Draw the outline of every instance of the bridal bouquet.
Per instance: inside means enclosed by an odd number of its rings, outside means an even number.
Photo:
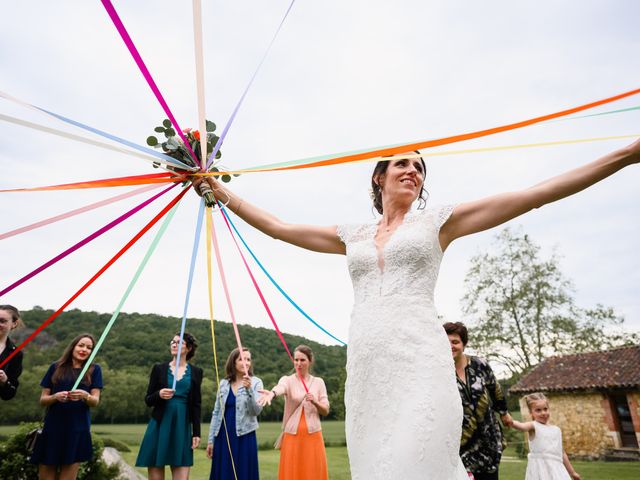
[[[176,135],[176,132],[169,119],[165,119],[160,126],[154,128],[155,133],[164,134],[164,141],[159,140],[155,135],[148,136],[146,141],[147,145],[156,148],[161,148],[165,154],[177,160],[190,167],[199,169],[201,164],[201,151],[200,147],[202,139],[200,131],[189,128],[183,130],[184,135],[197,158],[196,162],[180,137]],[[214,133],[216,126],[214,122],[206,120],[206,138],[207,146],[206,150],[208,158],[213,151],[220,138]],[[211,207],[215,205],[215,199],[212,192],[205,181],[200,184],[200,189],[205,199],[207,206]],[[231,181],[231,175],[225,174],[220,176],[221,181],[227,183]],[[221,170],[213,162],[207,171],[214,172],[218,172]],[[219,160],[222,156],[221,149],[216,153],[215,160]],[[178,167],[168,166],[168,168],[175,171]],[[155,168],[159,167],[160,163],[154,163]],[[233,176],[240,176],[236,174]]]

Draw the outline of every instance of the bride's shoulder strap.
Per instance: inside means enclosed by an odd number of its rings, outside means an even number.
[[[450,217],[454,210],[456,205],[454,204],[447,204],[445,205],[437,205],[429,206],[420,212],[421,214],[426,221],[427,219],[433,223],[438,231]]]
[[[341,241],[346,245],[357,242],[366,240],[374,235],[375,235],[375,224],[370,223],[368,224],[345,224],[337,226],[337,234]]]

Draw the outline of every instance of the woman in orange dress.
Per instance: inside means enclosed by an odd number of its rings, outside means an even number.
[[[295,373],[281,378],[276,386],[269,391],[265,390],[261,391],[262,395],[258,401],[263,406],[269,404],[277,396],[283,395],[285,399],[283,422],[283,431],[279,440],[281,450],[278,480],[328,480],[328,472],[325,448],[321,428],[320,416],[326,416],[329,412],[329,404],[326,387],[322,378],[310,375],[310,369],[314,360],[313,352],[308,346],[300,345],[294,351],[294,359]]]

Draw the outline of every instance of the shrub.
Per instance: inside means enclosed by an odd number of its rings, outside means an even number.
[[[26,434],[40,424],[37,423],[22,423],[16,434],[9,437],[0,447],[0,457],[2,461],[0,465],[0,478],[4,479],[25,480],[34,480],[38,478],[37,471],[37,465],[33,465],[27,460],[28,454],[26,448]],[[77,480],[117,480],[121,474],[118,465],[108,466],[102,459],[102,452],[104,448],[103,441],[92,435],[93,451],[93,459],[81,464]]]

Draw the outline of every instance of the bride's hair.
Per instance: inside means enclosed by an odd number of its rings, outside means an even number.
[[[387,170],[390,160],[383,160],[378,162],[374,168],[371,179],[371,197],[373,201],[373,205],[379,214],[383,214],[382,197],[382,190],[378,182],[379,177],[384,174]],[[418,209],[424,209],[426,204],[424,181],[418,198],[419,202]],[[426,178],[426,165],[423,158],[419,157],[422,164],[425,178]],[[418,150],[413,151],[418,154],[422,153]]]

